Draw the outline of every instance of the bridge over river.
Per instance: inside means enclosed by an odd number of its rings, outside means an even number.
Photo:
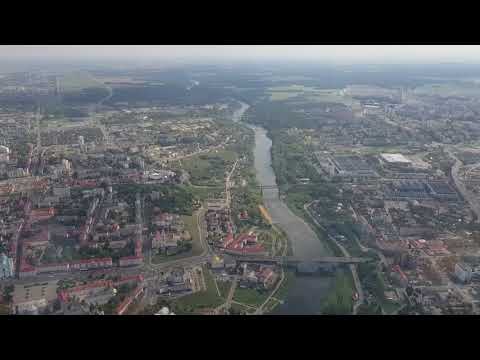
[[[308,259],[295,256],[236,256],[236,260],[240,262],[246,262],[285,265],[290,265],[295,266],[304,263],[315,264],[319,265],[326,264],[353,264],[366,263],[374,260],[373,259],[364,257],[320,257],[312,258]]]

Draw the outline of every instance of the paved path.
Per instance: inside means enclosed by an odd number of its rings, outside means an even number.
[[[269,301],[276,293],[280,287],[283,282],[285,278],[285,274],[282,268],[281,278],[278,282],[276,286],[267,298],[255,312],[254,314],[256,315],[260,315],[263,314],[263,309]]]

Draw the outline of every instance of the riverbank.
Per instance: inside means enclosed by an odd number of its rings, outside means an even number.
[[[256,171],[257,184],[270,187],[262,190],[263,203],[271,218],[273,223],[285,233],[289,240],[292,254],[306,259],[331,255],[330,249],[305,220],[295,214],[279,196],[276,177],[272,165],[272,156],[271,152],[272,142],[264,128],[246,123],[242,123],[253,131],[255,135],[254,158],[254,167]],[[286,291],[285,300],[274,309],[273,314],[320,314],[323,306],[323,301],[332,289],[333,278],[329,276],[299,276],[295,274],[290,274],[294,277],[288,283],[288,291],[282,285],[282,293]],[[236,113],[237,117],[233,120],[238,122],[242,118]],[[249,107],[243,106],[244,112]]]

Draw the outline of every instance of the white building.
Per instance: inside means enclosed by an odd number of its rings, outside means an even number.
[[[71,170],[71,163],[70,161],[66,159],[62,159],[62,164],[64,173],[66,174],[70,174]]]
[[[9,160],[10,149],[8,147],[1,145],[0,146],[0,161],[4,162],[8,162]]]
[[[175,313],[171,312],[168,307],[162,307],[159,312],[155,313],[155,315],[175,315]]]
[[[388,164],[395,165],[409,165],[411,164],[411,160],[410,160],[403,155],[398,153],[391,153],[393,154],[388,153],[384,153],[380,155],[382,160],[386,163]]]
[[[0,279],[4,279],[13,277],[14,275],[14,268],[13,259],[8,257],[4,254],[0,254]]]

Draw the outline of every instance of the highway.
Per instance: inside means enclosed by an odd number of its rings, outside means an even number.
[[[463,164],[452,152],[450,148],[445,148],[446,152],[448,153],[451,158],[455,160],[455,162],[451,169],[451,176],[453,180],[456,187],[461,194],[464,199],[470,206],[473,211],[477,217],[476,223],[480,221],[480,204],[477,199],[475,195],[471,194],[466,188],[461,179],[459,173],[460,168]]]

